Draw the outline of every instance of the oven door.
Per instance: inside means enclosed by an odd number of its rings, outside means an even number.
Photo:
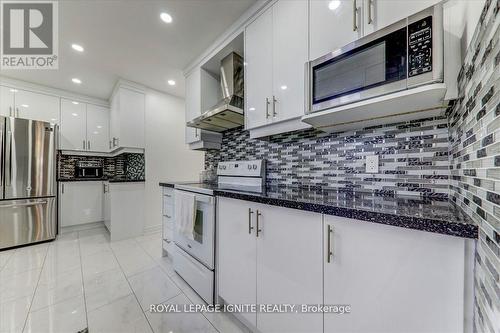
[[[407,32],[406,19],[354,42],[339,50],[331,53],[310,63],[310,112],[318,111],[406,89],[407,85]]]
[[[193,231],[193,239],[189,239],[180,233],[178,231],[177,221],[181,221],[175,216],[174,238],[174,242],[180,247],[210,269],[214,269],[214,250],[215,246],[214,242],[215,222],[215,201],[213,196],[191,193],[195,195],[196,204],[195,215],[195,219]]]

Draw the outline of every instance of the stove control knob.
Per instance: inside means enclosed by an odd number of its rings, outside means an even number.
[[[248,168],[250,171],[252,167],[249,163]]]
[[[257,169],[257,165],[255,163],[253,166],[254,171],[255,170]]]

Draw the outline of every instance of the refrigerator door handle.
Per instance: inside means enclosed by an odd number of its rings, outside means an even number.
[[[46,204],[49,202],[46,200],[43,200],[39,201],[34,201],[23,203],[16,203],[12,204],[0,205],[0,208],[14,208],[23,207],[32,206],[40,204]]]
[[[11,139],[12,134],[10,130],[7,129],[6,133],[7,133],[6,137],[5,148],[5,170],[4,174],[5,180],[5,184],[6,188],[11,186],[12,178],[12,137]]]

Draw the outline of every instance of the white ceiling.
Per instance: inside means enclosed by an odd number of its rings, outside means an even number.
[[[98,98],[108,99],[118,78],[137,82],[158,90],[180,96],[184,96],[184,82],[182,70],[197,57],[247,9],[257,0],[77,0],[61,0],[59,4],[59,70],[1,70],[1,75],[61,89]],[[173,18],[173,23],[166,24],[158,18],[162,11],[168,12]],[[70,48],[72,43],[81,44],[85,49],[84,53],[79,53]],[[83,84],[77,85],[71,82],[72,77],[80,78]],[[169,79],[175,80],[177,84],[173,87],[166,84]]]

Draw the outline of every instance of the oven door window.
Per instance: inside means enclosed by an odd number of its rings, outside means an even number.
[[[407,78],[407,49],[406,42],[407,38],[406,27],[347,52],[339,56],[313,67],[312,71],[313,77],[313,104],[319,103],[395,81],[402,80]]]
[[[203,210],[199,209],[196,210],[196,215],[194,224],[193,233],[193,237],[194,241],[199,242],[197,243],[203,244],[204,216]]]

